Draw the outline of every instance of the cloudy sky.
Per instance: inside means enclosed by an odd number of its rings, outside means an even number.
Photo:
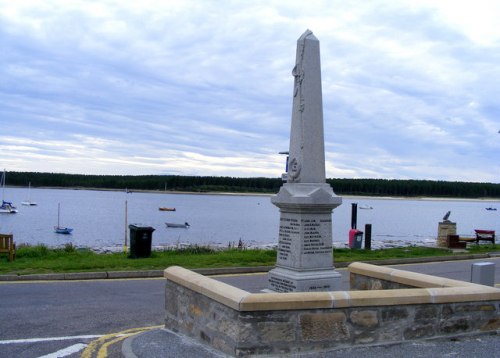
[[[277,153],[288,149],[289,141],[296,40],[308,28],[320,39],[321,51],[327,178],[381,178],[500,182],[500,2],[494,0],[454,1],[437,0],[337,1],[248,0],[136,1],[0,0],[0,167],[12,171],[28,171],[94,174],[166,174],[253,177],[279,177],[284,168],[284,157]]]

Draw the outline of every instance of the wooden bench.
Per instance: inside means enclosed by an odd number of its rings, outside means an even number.
[[[9,261],[11,261],[15,260],[15,244],[13,240],[13,235],[11,234],[0,234],[0,253],[7,253]]]
[[[493,230],[483,230],[477,229],[475,230],[476,236],[476,243],[478,244],[480,240],[485,241],[491,241],[493,245],[494,243],[495,245],[495,231]]]

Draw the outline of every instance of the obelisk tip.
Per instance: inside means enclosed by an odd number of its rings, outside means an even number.
[[[311,30],[307,29],[301,36],[299,39],[299,41],[304,41],[306,39],[317,40],[317,38],[316,38]]]

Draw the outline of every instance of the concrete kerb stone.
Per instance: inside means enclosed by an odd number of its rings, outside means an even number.
[[[16,280],[22,281],[41,280],[64,280],[65,278],[65,274],[63,273],[59,273],[61,274],[37,274],[21,275],[17,276]],[[8,275],[11,276],[13,275]],[[1,277],[0,280],[2,279]]]
[[[64,279],[67,280],[77,280],[98,279],[106,279],[107,277],[107,272],[82,272],[78,273],[68,273],[64,274]]]
[[[8,274],[4,275],[0,275],[0,281],[37,281],[56,280],[115,279],[138,278],[156,278],[163,277],[163,270],[146,270],[144,271],[115,271],[93,272],[67,273],[36,274],[22,275]],[[445,256],[421,258],[394,259],[371,261],[362,261],[362,262],[380,266],[391,265],[419,263],[479,259],[483,259],[500,256],[500,252],[485,254],[478,254],[451,256]],[[192,271],[208,276],[216,275],[235,274],[258,273],[266,273],[275,266],[255,266],[253,267],[233,267],[211,268],[193,269]],[[345,268],[353,262],[341,262],[334,263],[336,268]]]
[[[111,279],[115,279],[138,278],[149,278],[162,277],[163,275],[163,270],[150,270],[146,271],[113,271],[107,272],[107,277],[105,278]]]

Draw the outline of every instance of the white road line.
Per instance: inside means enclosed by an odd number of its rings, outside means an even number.
[[[39,358],[56,358],[65,357],[78,352],[87,347],[87,344],[84,344],[80,343],[71,346],[50,354],[38,357]]]
[[[80,336],[71,336],[59,337],[37,338],[22,339],[10,340],[6,340],[0,341],[0,345],[5,344],[11,344],[34,343],[40,342],[57,341],[67,340],[84,339],[93,339],[102,337],[102,335],[82,335]]]

